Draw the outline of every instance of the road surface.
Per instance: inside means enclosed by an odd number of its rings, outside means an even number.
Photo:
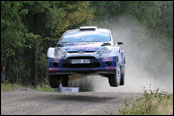
[[[126,93],[106,92],[88,92],[70,93],[42,92],[30,90],[18,90],[20,91],[5,92],[1,92],[1,115],[86,115],[92,115],[90,114],[97,115],[104,115],[115,114],[119,114],[119,109],[124,106],[125,99],[126,100],[130,100],[128,101],[134,100],[142,95],[139,93]]]

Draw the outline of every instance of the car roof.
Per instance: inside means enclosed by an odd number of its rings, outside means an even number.
[[[79,33],[88,31],[89,33],[89,31],[94,32],[99,32],[108,33],[109,35],[110,30],[109,29],[101,28],[97,28],[94,30],[86,30],[74,29],[66,31],[63,35],[65,36],[65,35],[78,34]]]

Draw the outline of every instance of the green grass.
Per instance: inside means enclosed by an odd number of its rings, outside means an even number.
[[[42,87],[38,85],[36,88],[36,90],[44,92],[55,92],[55,89],[49,87],[43,86],[45,87]]]
[[[1,84],[1,91],[5,92],[6,91],[12,91],[17,89],[21,87],[21,86],[17,84],[13,84],[3,83],[5,84]]]
[[[13,84],[7,83],[3,83],[1,86],[1,91],[3,92],[12,91],[16,90],[20,88],[26,88],[35,90],[45,92],[55,92],[55,89],[52,88],[47,85],[48,86],[45,85],[41,87],[40,85],[35,86],[37,87],[27,86],[23,86],[19,84]]]
[[[165,92],[159,92],[159,89],[155,90],[148,90],[150,91],[145,90],[143,96],[143,98],[140,98],[136,100],[132,103],[127,103],[129,102],[125,101],[125,107],[119,110],[120,114],[123,115],[173,115],[173,93],[172,95]]]

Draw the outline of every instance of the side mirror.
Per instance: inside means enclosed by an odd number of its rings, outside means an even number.
[[[122,45],[124,43],[122,42],[117,42],[118,45]]]

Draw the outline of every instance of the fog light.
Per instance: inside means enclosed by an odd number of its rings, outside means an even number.
[[[106,63],[107,66],[111,66],[112,64],[112,62],[108,61]]]
[[[53,66],[56,67],[58,66],[58,63],[53,63]]]

